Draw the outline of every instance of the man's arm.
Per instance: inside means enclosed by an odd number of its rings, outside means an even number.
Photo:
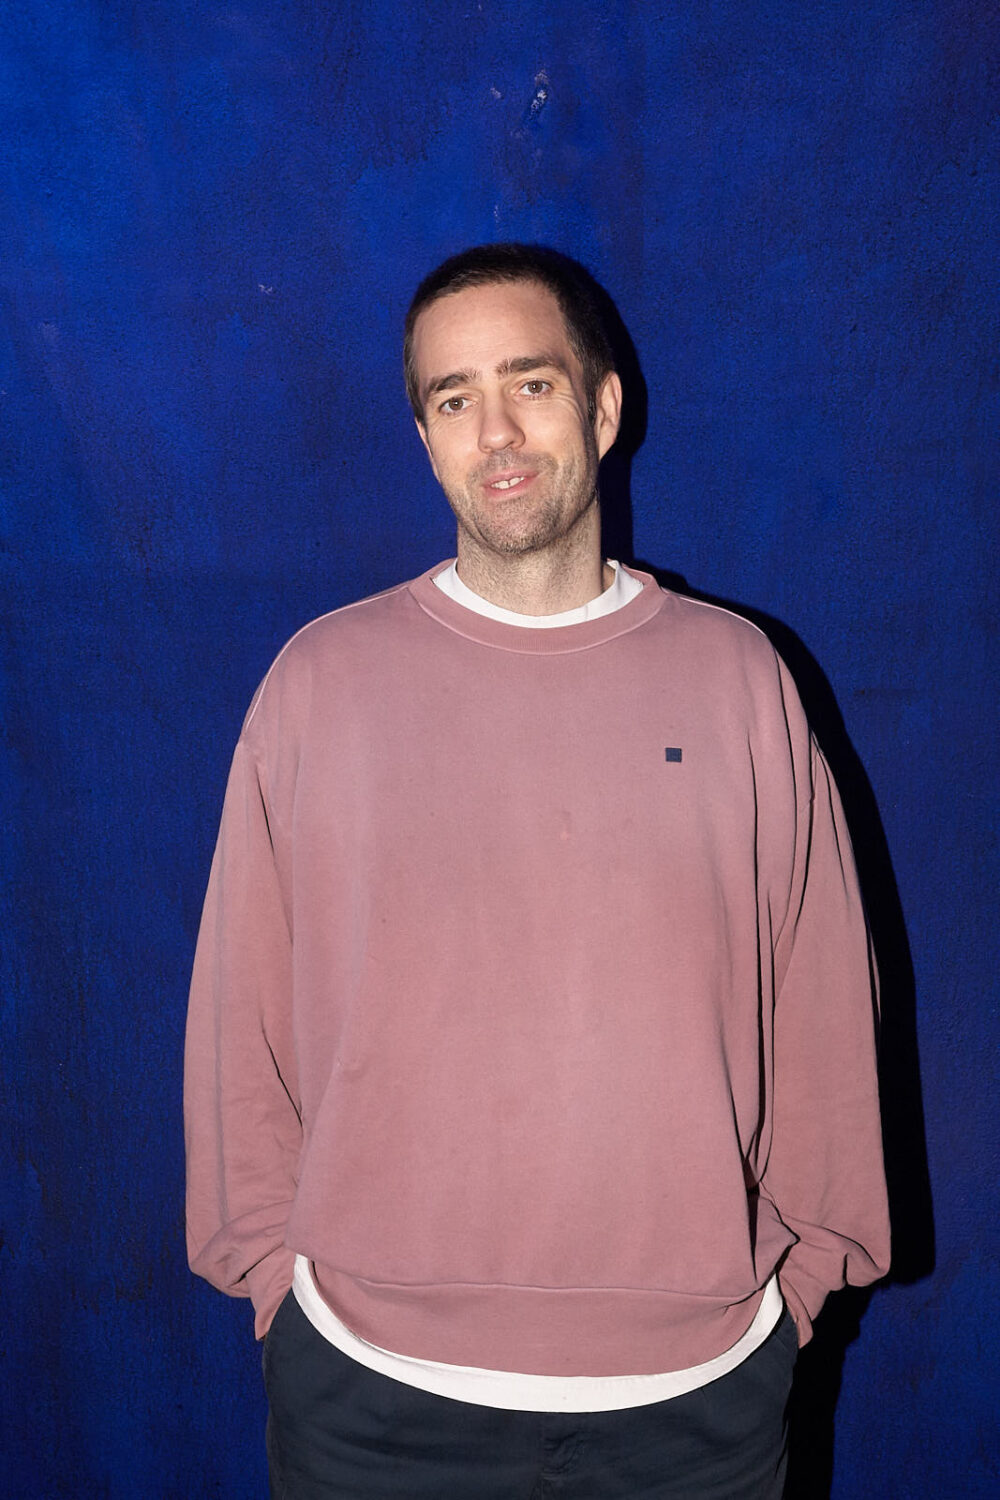
[[[257,1336],[262,1337],[291,1282],[294,1256],[284,1245],[285,1227],[293,1199],[302,1134],[291,1027],[291,945],[289,921],[280,886],[262,773],[244,737],[235,752],[198,940],[187,1025],[184,1094],[187,1161],[187,1236],[190,1267],[227,1294],[253,1298]]]
[[[889,1264],[889,1222],[883,1165],[875,1047],[877,979],[851,848],[840,800],[824,759],[813,742],[811,746],[810,799],[799,821],[792,903],[776,948],[776,995],[774,1022],[773,1134],[767,1163],[760,1185],[787,1227],[799,1236],[780,1269],[780,1284],[803,1343],[811,1337],[812,1323],[829,1291],[847,1284],[865,1285],[885,1274]]]

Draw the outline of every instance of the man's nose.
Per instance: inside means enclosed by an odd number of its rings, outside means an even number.
[[[499,451],[511,447],[519,447],[525,439],[515,411],[504,395],[498,393],[485,399],[483,403],[479,436],[479,447],[486,452]]]

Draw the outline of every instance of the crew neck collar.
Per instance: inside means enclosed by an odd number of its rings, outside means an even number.
[[[630,567],[623,570],[644,585],[636,597],[612,613],[578,623],[544,629],[534,629],[494,619],[471,610],[443,592],[433,582],[435,576],[451,566],[452,558],[436,565],[410,583],[409,590],[422,610],[447,628],[468,639],[493,648],[535,655],[550,655],[590,649],[638,627],[658,613],[663,606],[665,595],[651,575]]]
[[[519,613],[495,604],[472,590],[460,577],[455,562],[433,575],[435,586],[466,607],[482,615],[524,628],[549,629],[580,623],[618,610],[640,591],[642,585],[623,570],[617,560],[607,559],[605,564],[612,569],[613,581],[596,596],[582,605],[547,615],[531,615]]]

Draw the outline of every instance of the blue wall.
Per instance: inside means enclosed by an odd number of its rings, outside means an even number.
[[[798,1496],[986,1497],[998,1494],[998,1274],[996,699],[998,73],[1000,33],[995,6],[955,0],[668,4],[444,0],[428,5],[191,0],[19,0],[0,16],[3,212],[0,246],[0,485],[3,497],[3,1042],[5,1137],[15,1145],[3,1192],[3,1463],[12,1497],[262,1496],[262,1405],[247,1303],[229,1303],[189,1276],[183,1263],[180,1056],[187,975],[229,756],[250,692],[283,639],[310,616],[418,572],[451,551],[452,527],[409,424],[398,369],[400,320],[416,279],[443,255],[483,238],[537,238],[576,254],[607,285],[633,338],[648,392],[648,433],[631,466],[612,469],[613,543],[623,552],[762,617],[789,657],[845,788],[885,972],[885,1110],[899,1270],[875,1295],[837,1298],[802,1364]]]

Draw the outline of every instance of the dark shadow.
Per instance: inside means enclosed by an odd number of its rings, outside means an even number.
[[[814,1337],[799,1354],[789,1409],[789,1461],[785,1500],[829,1500],[832,1488],[834,1461],[834,1418],[841,1387],[846,1348],[859,1336],[861,1318],[873,1294],[872,1289],[849,1288],[830,1298],[814,1324]]]
[[[595,295],[612,350],[623,390],[622,422],[617,440],[602,462],[600,475],[603,556],[629,561],[634,555],[631,492],[631,467],[633,458],[646,436],[648,413],[648,392],[634,344],[611,299],[600,287],[595,287]]]
[[[689,597],[726,608],[756,624],[770,640],[791,671],[810,722],[838,785],[851,835],[881,978],[881,1003],[879,1068],[885,1160],[893,1241],[893,1267],[886,1283],[910,1284],[931,1274],[935,1261],[934,1227],[918,1054],[914,975],[899,894],[886,839],[869,779],[850,740],[828,679],[806,646],[788,626],[761,611],[698,591],[682,577],[634,557],[631,496],[631,464],[647,428],[648,393],[635,347],[610,296],[593,283],[624,389],[623,423],[619,439],[601,464],[601,485],[604,555],[622,559],[652,574],[662,586]],[[846,1349],[859,1335],[861,1318],[876,1290],[850,1288],[831,1298],[816,1321],[813,1340],[800,1354],[792,1398],[789,1473],[786,1500],[830,1500],[833,1470],[835,1408],[840,1390]]]
[[[768,637],[791,671],[808,717],[840,791],[850,832],[882,982],[879,1067],[884,1149],[893,1243],[893,1267],[884,1285],[909,1284],[930,1275],[935,1261],[934,1227],[918,1054],[914,975],[900,899],[885,835],[869,780],[849,738],[832,689],[819,664],[792,629],[763,612],[693,589],[683,577],[637,559],[635,565],[653,575],[661,585],[689,597],[726,608],[756,624]],[[816,1322],[814,1338],[800,1355],[791,1405],[790,1463],[786,1500],[829,1500],[833,1472],[834,1418],[846,1349],[858,1336],[861,1317],[876,1290],[850,1288],[831,1298]]]

